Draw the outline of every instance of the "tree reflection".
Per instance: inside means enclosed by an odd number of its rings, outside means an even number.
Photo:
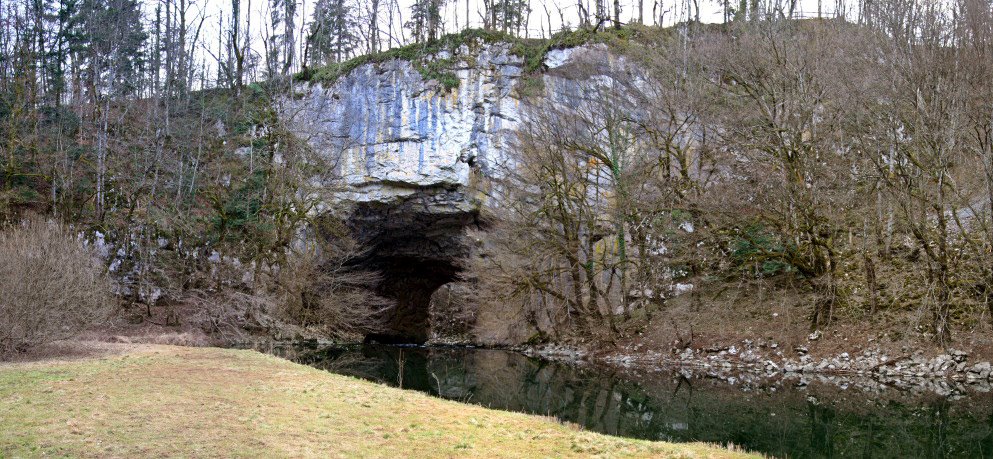
[[[993,457],[993,403],[933,397],[926,399],[905,395],[877,396],[827,387],[806,388],[734,386],[718,380],[694,378],[675,372],[631,374],[594,366],[574,366],[531,358],[514,352],[457,348],[404,348],[376,345],[321,349],[289,354],[294,360],[327,370],[393,385],[402,379],[404,388],[499,409],[553,416],[598,432],[649,439],[727,443],[776,456],[803,457]]]

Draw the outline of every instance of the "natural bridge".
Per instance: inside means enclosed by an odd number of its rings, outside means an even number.
[[[296,137],[302,139],[335,166],[335,197],[325,205],[347,221],[355,237],[370,250],[357,263],[383,275],[377,293],[396,302],[395,308],[382,319],[381,332],[370,337],[382,341],[422,342],[430,337],[430,297],[440,286],[455,280],[464,258],[471,253],[464,229],[477,224],[480,209],[488,204],[487,190],[491,179],[501,176],[521,118],[522,101],[515,89],[522,77],[523,61],[506,43],[478,44],[449,56],[458,87],[446,88],[434,80],[426,81],[410,61],[398,60],[362,65],[332,82],[298,84],[279,104],[280,114]],[[569,104],[584,88],[564,70],[575,61],[602,65],[616,61],[604,46],[592,45],[585,47],[549,51],[542,76],[547,104]]]

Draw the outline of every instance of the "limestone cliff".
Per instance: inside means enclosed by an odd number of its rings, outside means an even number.
[[[361,66],[331,84],[305,84],[297,87],[294,96],[283,102],[281,112],[295,134],[323,154],[340,158],[338,172],[349,189],[341,198],[358,202],[393,202],[424,189],[467,187],[473,170],[487,173],[500,156],[518,119],[518,103],[512,91],[522,72],[522,59],[509,53],[509,45],[485,45],[478,53],[470,53],[465,49],[452,69],[460,84],[449,91],[435,80],[425,81],[410,61],[398,60]],[[470,210],[470,202],[447,202],[461,210]]]
[[[466,227],[476,225],[480,208],[487,204],[485,183],[505,170],[516,130],[522,121],[521,86],[525,81],[542,89],[531,97],[541,103],[567,103],[586,87],[561,70],[571,65],[612,66],[617,59],[601,44],[547,52],[544,73],[524,76],[524,59],[513,54],[510,43],[477,43],[428,57],[446,62],[459,83],[451,90],[435,80],[426,80],[412,62],[399,59],[360,66],[330,83],[301,83],[279,105],[280,115],[293,133],[334,164],[336,181],[344,185],[327,207],[345,215],[357,237],[372,248],[365,263],[385,276],[379,292],[398,303],[384,322],[384,334],[397,339],[420,341],[428,338],[429,306],[433,292],[456,279],[461,262],[472,250],[464,235]]]
[[[281,101],[279,111],[295,135],[305,140],[317,151],[334,158],[347,190],[341,196],[342,201],[365,202],[393,202],[426,189],[437,188],[449,189],[472,187],[474,172],[484,177],[495,175],[507,160],[507,149],[512,147],[513,134],[521,119],[521,103],[517,87],[522,80],[523,60],[512,53],[511,44],[478,44],[474,52],[466,44],[453,53],[444,52],[431,58],[452,60],[451,69],[458,81],[456,88],[448,89],[435,80],[426,80],[411,62],[399,59],[376,64],[362,65],[331,83],[302,83],[295,87],[292,96]],[[553,70],[575,65],[614,67],[624,57],[614,56],[603,44],[549,51],[545,58],[545,69]],[[531,78],[540,78],[545,103],[566,103],[585,88],[565,72],[547,71]],[[448,202],[463,210],[471,208],[471,202]]]

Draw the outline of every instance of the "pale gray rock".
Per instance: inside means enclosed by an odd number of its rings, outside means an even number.
[[[523,59],[513,54],[508,43],[475,43],[434,57],[453,61],[449,70],[459,79],[457,87],[449,89],[437,81],[426,80],[413,62],[398,60],[361,65],[331,83],[299,83],[276,103],[277,115],[294,136],[327,161],[327,168],[313,178],[312,184],[321,194],[314,213],[331,213],[344,218],[356,239],[370,248],[361,266],[383,274],[377,292],[398,302],[383,318],[382,340],[446,340],[451,336],[428,335],[430,299],[437,289],[456,280],[456,273],[478,244],[466,237],[466,228],[479,225],[479,214],[498,190],[497,180],[513,167],[510,154],[526,113],[517,88],[523,78]],[[612,55],[605,45],[592,45],[550,52],[547,62],[548,71],[528,78],[542,78],[543,93],[530,95],[536,107],[567,108],[590,94],[590,85],[635,88],[645,83],[639,72],[625,71],[623,81],[613,79],[613,69],[628,65],[623,57]],[[492,344],[517,340],[502,331],[486,338]]]

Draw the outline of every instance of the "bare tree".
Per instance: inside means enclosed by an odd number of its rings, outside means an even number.
[[[839,136],[844,113],[830,102],[841,88],[833,84],[835,69],[852,65],[851,55],[837,55],[828,51],[843,45],[841,32],[830,25],[805,27],[793,23],[765,22],[745,27],[733,47],[723,41],[717,46],[715,67],[723,80],[731,84],[722,86],[735,103],[722,120],[725,140],[742,160],[730,164],[746,177],[765,177],[746,190],[748,201],[743,203],[756,224],[774,233],[780,240],[768,248],[755,239],[753,256],[761,260],[777,259],[795,270],[821,296],[811,314],[811,327],[815,328],[832,319],[834,305],[839,301],[838,270],[841,257],[839,240],[845,227],[846,191],[853,187],[855,176],[839,172],[848,162],[843,153],[846,148]],[[754,239],[757,235],[741,232],[742,237]],[[740,219],[744,209],[734,209],[739,214],[733,219]]]

